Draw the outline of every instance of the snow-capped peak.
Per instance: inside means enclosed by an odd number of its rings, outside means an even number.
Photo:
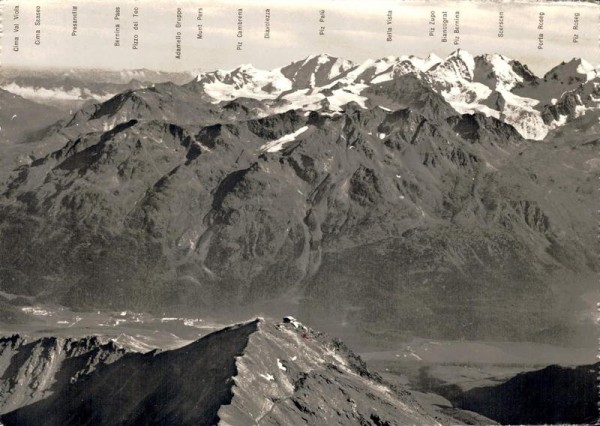
[[[486,85],[492,89],[499,89],[510,90],[523,81],[523,77],[516,72],[513,66],[514,61],[504,55],[496,54],[488,54],[475,57],[475,63],[474,80]]]
[[[248,73],[254,73],[258,71],[252,64],[243,64],[238,67],[230,71],[231,73],[235,72]]]
[[[214,72],[202,73],[197,76],[195,82],[203,85],[203,91],[216,102],[227,100],[232,100],[239,97],[248,97],[256,99],[263,99],[274,98],[282,92],[291,89],[293,83],[283,75],[279,69],[268,71],[260,70],[249,64],[246,64],[229,71],[218,70]]]
[[[320,87],[328,83],[332,79],[352,68],[353,64],[349,61],[324,54],[320,55],[312,55],[303,60],[292,63],[285,67],[281,68],[281,72],[285,77],[294,82],[294,87],[311,88]]]
[[[373,82],[375,77],[379,76],[383,73],[390,74],[385,77],[385,81],[391,79],[391,72],[394,65],[398,60],[396,57],[390,56],[377,60],[369,59],[351,69],[350,71],[343,75],[343,80],[348,83],[364,83]]]
[[[412,56],[411,61],[414,65],[422,71],[427,71],[437,64],[442,63],[443,59],[431,52],[427,57],[423,59],[416,57]]]
[[[465,79],[470,81],[473,79],[475,67],[475,57],[466,51],[461,49],[458,49],[453,52],[445,59],[430,69],[439,78],[443,78],[447,80]]]
[[[452,52],[449,56],[449,58],[456,58],[461,60],[466,66],[470,76],[472,78],[475,66],[475,61],[473,55],[466,51],[461,49],[457,49],[456,51]]]
[[[331,85],[340,82],[348,84],[356,83],[361,84],[376,84],[391,80],[396,77],[411,73],[425,72],[442,61],[437,55],[432,54],[423,59],[412,55],[408,56],[404,55],[399,57],[393,56],[389,56],[378,59],[369,59],[358,65],[341,75],[339,79],[332,81]]]

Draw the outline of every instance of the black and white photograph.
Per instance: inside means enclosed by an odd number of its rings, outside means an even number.
[[[161,425],[237,426],[562,425],[600,423],[600,6],[597,1],[375,0],[3,0],[0,11],[0,425],[64,426]]]

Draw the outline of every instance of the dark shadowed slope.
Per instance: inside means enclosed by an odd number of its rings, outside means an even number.
[[[2,420],[7,424],[32,424],[65,425],[87,424],[102,425],[125,424],[215,424],[220,406],[231,401],[231,378],[237,374],[236,357],[242,355],[248,342],[249,335],[257,330],[257,321],[214,333],[190,345],[178,350],[160,353],[130,354],[111,366],[103,369],[97,373],[60,390],[47,399],[7,415]]]
[[[555,365],[539,370],[520,374],[500,385],[473,389],[458,395],[451,400],[455,406],[480,413],[503,424],[597,424],[600,417],[598,378],[600,363],[592,365],[573,367],[562,367]]]

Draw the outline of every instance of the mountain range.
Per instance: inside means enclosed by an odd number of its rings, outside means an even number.
[[[538,78],[525,65],[497,54],[474,57],[461,49],[446,58],[389,57],[358,64],[320,54],[268,72],[245,65],[233,70],[201,73],[185,84],[161,83],[126,90],[100,103],[91,103],[40,131],[27,147],[5,144],[12,166],[0,174],[0,291],[83,309],[131,309],[167,312],[186,312],[235,320],[260,312],[298,314],[327,331],[351,329],[385,342],[409,335],[452,338],[486,338],[514,340],[570,341],[594,326],[594,310],[582,296],[597,291],[596,227],[594,194],[600,166],[598,155],[600,80],[598,69],[580,58],[559,65]]]
[[[598,89],[600,70],[583,59],[575,59],[562,63],[549,71],[541,78],[536,77],[525,65],[499,54],[475,56],[458,49],[444,60],[432,54],[424,59],[412,56],[388,57],[359,64],[325,55],[316,55],[272,71],[261,71],[247,64],[230,71],[217,71],[198,75],[196,83],[212,101],[222,101],[245,97],[257,99],[271,99],[286,100],[288,105],[313,109],[324,106],[335,110],[351,101],[363,104],[369,97],[365,87],[389,82],[409,74],[439,94],[458,113],[480,113],[500,120],[515,127],[525,139],[542,140],[550,129],[559,126],[564,121],[583,114],[586,109],[595,109],[599,107]]]
[[[143,69],[116,71],[96,69],[49,69],[10,67],[3,66],[0,72],[0,88],[31,101],[72,113],[87,103],[100,102],[128,89],[135,89],[169,81],[182,84],[191,80],[194,74],[188,72],[180,73],[155,71]]]

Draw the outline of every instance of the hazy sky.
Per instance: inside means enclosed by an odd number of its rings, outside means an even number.
[[[459,47],[474,54],[499,52],[526,63],[539,75],[561,61],[580,56],[595,64],[600,63],[598,35],[599,6],[591,3],[489,2],[354,0],[192,0],[183,1],[151,0],[8,0],[3,3],[4,33],[1,60],[3,65],[37,67],[67,67],[142,68],[169,70],[212,70],[217,68],[230,69],[244,63],[250,63],[259,68],[274,68],[315,53],[326,53],[359,62],[369,58],[408,54],[425,56],[431,52],[443,57]],[[442,42],[442,13],[448,13],[449,42]],[[456,11],[460,11],[460,40],[458,45],[453,45]],[[387,41],[387,13],[392,10],[392,41]],[[270,38],[264,38],[266,9],[270,9]],[[504,12],[504,38],[498,38],[500,10]],[[429,36],[431,11],[436,14],[435,35]],[[77,36],[73,36],[73,6],[77,6]],[[242,8],[242,38],[238,37],[238,8]],[[116,23],[120,24],[120,46],[114,47]],[[181,39],[181,59],[176,59],[177,31]],[[544,30],[538,30],[540,12],[544,12]],[[579,14],[579,30],[573,30],[575,13]],[[539,49],[538,33],[544,33],[543,49]],[[177,28],[177,8],[181,8],[181,27]],[[40,6],[39,25],[35,25],[36,6]],[[19,36],[19,52],[13,50],[15,36]],[[202,39],[197,39],[198,23],[202,23]],[[138,35],[138,50],[133,50],[134,34]],[[119,21],[114,20],[116,7],[121,8]],[[14,7],[19,5],[19,18],[14,20]],[[197,20],[199,7],[203,9],[202,21]],[[40,31],[39,44],[35,44],[36,30]],[[133,18],[134,7],[138,7],[139,17]],[[324,23],[320,21],[320,10],[324,10]],[[14,32],[14,23],[20,24],[18,33]],[[239,40],[243,43],[242,50],[237,50]],[[318,34],[323,25],[325,29],[325,35]],[[134,31],[134,21],[138,21],[138,30]],[[579,43],[572,43],[575,33]]]

